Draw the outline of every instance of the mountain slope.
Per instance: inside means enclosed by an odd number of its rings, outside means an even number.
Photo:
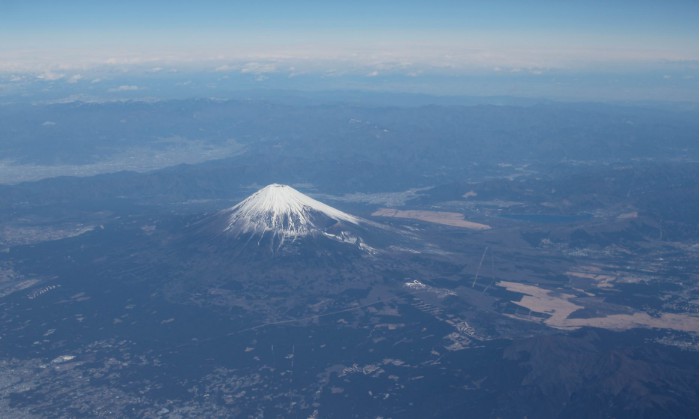
[[[341,223],[359,224],[359,219],[313,199],[289,186],[277,184],[271,184],[261,189],[238,204],[224,212],[229,212],[229,222],[224,231],[233,234],[241,234],[250,233],[262,235],[269,232],[283,238],[293,238],[318,233],[334,222]]]
[[[365,252],[374,252],[372,248],[366,245],[362,235],[368,232],[368,227],[376,224],[341,211],[308,196],[287,185],[271,184],[257,191],[233,207],[221,211],[215,215],[209,228],[215,233],[228,239],[239,241],[245,245],[269,248],[274,252],[302,247],[319,249],[327,246],[328,240],[346,245],[351,245]]]

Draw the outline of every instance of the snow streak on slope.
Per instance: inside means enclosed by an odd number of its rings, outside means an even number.
[[[322,233],[324,225],[318,225],[319,221],[326,224],[332,220],[339,222],[347,222],[355,225],[359,223],[359,219],[313,199],[286,185],[272,184],[258,191],[227,211],[230,213],[225,231],[230,233],[241,234],[249,233],[262,235],[268,232],[274,235],[293,238],[308,235],[317,231]]]

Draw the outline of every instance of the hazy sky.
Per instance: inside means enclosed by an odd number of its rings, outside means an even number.
[[[0,0],[0,73],[33,73],[44,80],[63,79],[90,71],[120,71],[176,69],[193,71],[232,72],[257,76],[275,74],[350,74],[369,77],[396,75],[411,77],[434,75],[463,77],[471,75],[528,73],[533,75],[554,74],[566,77],[587,77],[602,74],[646,75],[662,84],[654,87],[663,89],[663,80],[686,79],[689,87],[697,85],[698,39],[698,5],[696,0],[574,1],[464,1],[276,1],[82,1]]]

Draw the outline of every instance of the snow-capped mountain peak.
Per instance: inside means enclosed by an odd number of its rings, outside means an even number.
[[[233,234],[254,234],[262,236],[267,233],[279,237],[283,240],[288,237],[293,238],[304,236],[317,232],[323,233],[329,227],[341,223],[359,224],[359,219],[327,205],[303,194],[290,186],[278,184],[271,184],[259,190],[238,204],[225,211],[228,215],[228,221],[224,231]]]

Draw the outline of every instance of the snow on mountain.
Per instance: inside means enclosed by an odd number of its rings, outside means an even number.
[[[299,192],[290,186],[278,184],[271,184],[259,190],[238,204],[224,211],[227,216],[224,232],[235,236],[248,234],[262,238],[267,235],[278,241],[280,246],[286,239],[294,240],[300,237],[311,235],[320,235],[344,242],[356,242],[358,238],[343,229],[344,226],[356,226],[360,224],[360,219],[336,209]]]

